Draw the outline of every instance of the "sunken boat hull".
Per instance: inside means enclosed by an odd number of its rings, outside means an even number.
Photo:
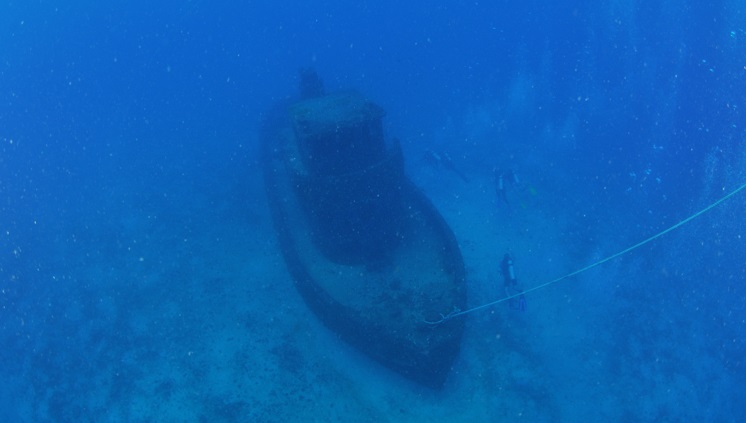
[[[355,92],[321,96],[300,101],[281,110],[277,118],[265,128],[262,142],[265,184],[281,250],[296,287],[310,308],[327,326],[344,340],[387,367],[415,381],[431,387],[442,386],[458,354],[463,330],[463,319],[453,319],[434,325],[426,322],[440,320],[442,311],[465,307],[466,298],[464,264],[453,233],[430,201],[406,177],[398,143],[385,144],[381,127],[382,110]]]

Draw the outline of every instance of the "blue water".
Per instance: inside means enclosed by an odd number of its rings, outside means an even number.
[[[208,2],[7,2],[0,6],[0,374],[0,418],[4,421],[407,421],[738,421],[746,412],[746,226],[743,219],[746,196],[743,192],[687,225],[608,264],[528,295],[524,314],[501,305],[463,317],[469,320],[461,354],[445,387],[436,393],[402,380],[341,343],[317,321],[294,290],[278,251],[263,191],[258,150],[258,128],[272,105],[295,94],[299,67],[314,66],[330,90],[357,88],[386,110],[386,136],[401,139],[408,174],[428,194],[454,230],[466,262],[471,304],[477,306],[502,296],[498,261],[510,250],[522,285],[529,288],[590,264],[678,222],[746,182],[746,8],[737,1],[634,2],[383,2],[323,2],[256,1],[239,4]],[[508,190],[513,209],[500,208],[493,180],[495,169],[511,169],[522,177],[522,186]],[[448,154],[470,181],[421,159],[427,150]]]

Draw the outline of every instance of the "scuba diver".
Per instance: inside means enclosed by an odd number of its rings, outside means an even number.
[[[460,177],[464,182],[469,183],[469,180],[467,176],[457,168],[453,161],[453,159],[446,153],[439,154],[427,148],[424,153],[424,157],[425,161],[436,167],[441,167],[454,173]]]
[[[506,252],[501,263],[501,270],[503,275],[506,297],[515,297],[509,299],[508,302],[510,308],[515,310],[526,311],[526,301],[522,290],[518,285],[518,281],[515,272],[513,260],[510,254]]]
[[[496,190],[498,202],[498,205],[502,203],[507,207],[510,208],[510,204],[507,198],[505,187],[505,178],[503,173],[496,172]]]
[[[517,173],[512,170],[503,171],[499,170],[495,170],[495,176],[496,192],[498,201],[498,205],[503,204],[509,209],[511,209],[511,205],[507,197],[507,187],[510,186],[515,189],[522,190],[522,185]]]

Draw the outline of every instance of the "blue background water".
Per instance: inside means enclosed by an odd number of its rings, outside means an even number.
[[[476,305],[499,298],[499,258],[510,249],[525,287],[542,283],[613,253],[684,218],[746,181],[746,147],[744,143],[746,70],[746,9],[737,1],[529,2],[306,2],[254,1],[241,4],[206,2],[7,2],[0,7],[0,317],[0,416],[5,421],[181,421],[342,419],[432,421],[433,416],[454,419],[608,420],[735,421],[744,414],[746,331],[744,193],[681,229],[614,262],[528,296],[528,312],[518,315],[505,307],[471,315],[461,359],[442,393],[423,392],[349,351],[318,324],[294,292],[277,251],[258,171],[258,128],[265,112],[276,102],[295,93],[298,67],[314,65],[330,90],[356,87],[387,110],[386,135],[402,139],[409,174],[430,196],[452,226],[463,249],[469,275],[470,302]],[[527,187],[509,191],[514,207],[509,212],[497,202],[492,174],[497,169],[515,169]],[[470,183],[421,160],[427,149],[450,155]]]

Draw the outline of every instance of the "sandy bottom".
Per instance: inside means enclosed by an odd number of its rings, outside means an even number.
[[[1,397],[16,399],[14,406],[5,408],[5,417],[33,421],[202,421],[303,422],[358,421],[454,422],[497,421],[652,421],[735,420],[734,372],[718,355],[693,308],[679,305],[682,299],[650,290],[677,277],[656,249],[644,248],[613,262],[528,295],[525,313],[501,304],[466,316],[467,330],[460,355],[443,390],[425,389],[378,365],[344,343],[317,321],[294,289],[275,241],[257,164],[241,173],[192,180],[180,187],[151,184],[134,194],[130,181],[122,181],[63,231],[79,234],[74,244],[68,236],[51,241],[42,277],[46,282],[33,300],[18,300],[13,311],[4,310],[3,342],[18,346],[5,351],[5,360],[20,364],[12,371],[7,370]],[[553,279],[618,250],[613,227],[589,240],[577,213],[537,177],[528,189],[512,192],[512,209],[497,204],[490,177],[474,177],[469,184],[439,170],[425,169],[414,176],[446,218],[456,234],[466,262],[470,304],[476,306],[504,295],[499,263],[504,252],[513,252],[520,282],[527,288]]]

